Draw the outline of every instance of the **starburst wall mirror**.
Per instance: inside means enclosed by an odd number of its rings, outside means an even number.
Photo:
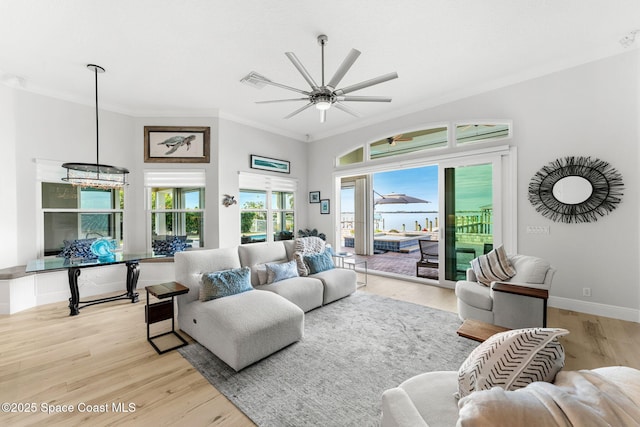
[[[621,201],[624,187],[621,174],[606,161],[584,157],[571,156],[557,159],[540,169],[530,181],[528,193],[529,201],[540,214],[556,222],[573,223],[594,222],[613,211]]]

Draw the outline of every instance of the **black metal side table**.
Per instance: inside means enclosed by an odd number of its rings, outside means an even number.
[[[154,349],[160,354],[182,347],[188,344],[186,340],[179,334],[175,330],[174,305],[174,297],[183,294],[188,293],[189,288],[177,282],[169,282],[161,284],[146,286],[145,288],[147,292],[147,299],[145,309],[145,318],[147,326],[147,339]],[[153,342],[153,339],[168,335],[174,334],[181,342],[179,345],[162,350]],[[160,322],[171,318],[171,330],[167,332],[150,337],[150,324]],[[151,304],[149,302],[149,293],[161,301]],[[171,300],[166,300],[169,296]]]

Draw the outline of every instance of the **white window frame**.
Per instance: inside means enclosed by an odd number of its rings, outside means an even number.
[[[45,236],[44,223],[45,213],[60,213],[68,212],[80,214],[103,214],[101,213],[113,214],[120,213],[122,216],[122,225],[123,227],[122,236],[111,236],[115,239],[121,238],[123,243],[122,250],[126,248],[126,212],[125,208],[109,209],[85,209],[79,208],[75,209],[65,208],[44,208],[42,205],[42,183],[52,183],[73,186],[62,181],[62,177],[66,177],[65,171],[62,167],[63,162],[39,159],[36,159],[36,206],[38,214],[37,229],[36,234],[38,259],[45,257]],[[124,206],[126,207],[127,203],[126,198],[126,187],[123,188],[124,194]]]
[[[146,249],[149,254],[152,250],[153,232],[152,227],[152,215],[160,213],[184,214],[189,213],[200,213],[202,218],[201,233],[203,241],[198,242],[200,247],[204,247],[204,239],[206,226],[205,221],[205,212],[206,208],[204,201],[206,192],[206,171],[203,169],[155,169],[144,171],[145,201],[146,233]],[[201,189],[205,190],[201,195],[201,201],[200,208],[196,209],[184,209],[180,207],[173,209],[152,209],[152,192],[153,188],[162,188],[174,190],[179,189],[182,191]]]
[[[274,242],[273,214],[278,212],[282,213],[293,212],[294,222],[294,228],[293,233],[295,238],[295,231],[298,218],[297,213],[297,208],[300,198],[297,190],[298,184],[297,179],[276,177],[267,175],[239,172],[239,191],[247,190],[248,191],[264,191],[266,195],[266,205],[264,209],[244,209],[240,205],[240,215],[244,212],[256,211],[257,212],[262,212],[266,211],[266,242]],[[276,209],[272,207],[272,200],[273,192],[282,192],[293,193],[294,203],[294,209]],[[243,233],[239,229],[238,233]]]

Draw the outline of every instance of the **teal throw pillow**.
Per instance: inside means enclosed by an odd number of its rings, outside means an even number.
[[[297,277],[299,276],[296,261],[292,260],[293,261],[282,263],[266,263],[267,275],[267,284],[273,283],[290,278]]]
[[[320,253],[308,255],[304,256],[304,261],[307,266],[309,270],[309,274],[313,274],[332,269],[334,268],[333,260],[330,252],[326,250]]]
[[[240,268],[207,273],[203,273],[201,281],[200,299],[202,302],[246,292],[253,289],[250,280],[250,276],[251,272],[249,267]]]

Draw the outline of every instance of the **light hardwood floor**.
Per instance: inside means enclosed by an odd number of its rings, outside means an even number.
[[[65,302],[38,307],[10,316],[0,316],[0,402],[15,403],[14,410],[26,404],[36,404],[34,413],[0,413],[0,425],[119,425],[253,426],[252,422],[219,393],[175,350],[159,356],[146,341],[146,327],[144,317],[144,290],[141,290],[141,302],[134,304],[120,301],[82,309],[80,316],[70,317]],[[640,368],[640,324],[550,308],[549,313],[549,326],[566,328],[572,333],[562,340],[566,351],[566,369],[587,369],[600,366],[625,365]],[[421,284],[369,275],[368,285],[359,290],[455,312],[456,302],[453,291]],[[75,412],[46,414],[44,405],[53,405],[53,410],[61,411],[69,404]],[[130,412],[116,412],[118,403]]]

